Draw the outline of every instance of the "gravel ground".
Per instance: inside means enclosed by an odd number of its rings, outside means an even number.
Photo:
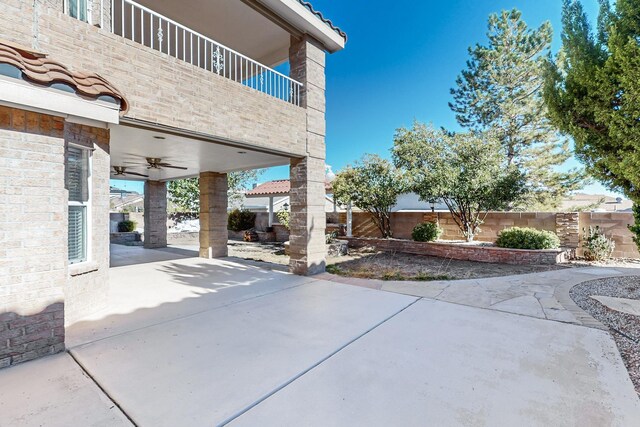
[[[596,319],[608,327],[616,342],[636,390],[640,395],[640,317],[612,310],[590,296],[594,295],[635,299],[640,299],[640,276],[601,279],[583,283],[572,288],[569,294],[576,304]]]

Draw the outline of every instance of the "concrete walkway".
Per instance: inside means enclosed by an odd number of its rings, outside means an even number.
[[[69,353],[0,371],[0,425],[100,426],[121,425],[159,426],[264,425],[537,425],[571,426],[632,425],[640,419],[640,405],[611,336],[602,330],[589,327],[562,302],[560,287],[570,287],[570,282],[626,272],[572,270],[574,276],[533,275],[505,278],[502,287],[492,282],[438,284],[380,284],[388,292],[336,283],[331,276],[304,278],[229,260],[201,260],[184,253],[130,249],[121,266],[111,269],[112,290],[109,309],[67,328]],[[550,322],[541,300],[551,298],[574,317]],[[531,309],[523,296],[534,296],[543,313]],[[126,266],[132,257],[145,263]],[[476,298],[467,298],[461,289],[475,293]]]
[[[634,268],[584,267],[586,268],[570,268],[539,273],[476,279],[448,281],[394,281],[372,280],[344,277],[326,273],[315,277],[318,279],[442,301],[550,320],[598,328],[606,330],[604,326],[579,308],[569,296],[569,290],[577,284],[601,278],[630,275],[640,275],[640,268]]]

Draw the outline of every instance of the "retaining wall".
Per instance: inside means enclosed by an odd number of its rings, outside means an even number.
[[[567,253],[563,250],[532,250],[510,249],[477,245],[470,245],[435,242],[417,242],[409,240],[368,238],[347,238],[350,247],[359,248],[367,246],[373,247],[377,250],[388,252],[398,252],[410,254],[433,256],[449,259],[490,263],[497,263],[519,265],[552,265],[567,261]]]

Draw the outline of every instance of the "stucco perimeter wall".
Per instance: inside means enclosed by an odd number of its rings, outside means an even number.
[[[562,213],[552,212],[491,212],[487,217],[476,240],[487,242],[494,242],[502,229],[513,227],[527,227],[554,232],[559,235],[563,247],[572,248],[577,248],[577,254],[581,256],[581,250],[583,229],[592,226],[600,226],[606,236],[612,238],[616,245],[613,257],[640,258],[640,254],[633,242],[632,235],[626,226],[633,223],[633,215],[629,212]],[[437,220],[444,231],[441,240],[461,240],[463,237],[449,212],[415,212],[396,212],[391,215],[391,224],[394,237],[400,239],[411,239],[411,232],[416,225],[422,222],[433,222]],[[359,212],[353,212],[353,235],[357,237],[381,237],[380,233],[371,220],[367,213]],[[342,213],[339,221],[346,224],[346,214]]]
[[[588,212],[580,213],[580,227],[588,228],[590,226],[594,227],[599,226],[606,236],[612,238],[616,244],[614,255],[615,257],[636,258],[640,258],[640,254],[635,243],[633,241],[633,234],[628,230],[627,225],[635,223],[631,212],[625,212],[593,213]]]
[[[222,139],[258,146],[301,156],[306,153],[306,110],[262,93],[220,76],[113,34],[107,31],[66,16],[58,9],[36,2],[36,10],[30,2],[18,0],[3,0],[0,4],[0,37],[38,50],[76,70],[96,72],[114,84],[128,99],[131,108],[126,117],[205,134]]]

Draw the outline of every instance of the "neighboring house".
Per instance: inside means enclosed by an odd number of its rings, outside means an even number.
[[[567,211],[584,210],[598,212],[612,212],[616,211],[621,212],[629,212],[632,210],[633,202],[629,200],[621,198],[617,198],[600,194],[591,194],[577,193],[566,199],[563,200],[559,209],[561,211]]]
[[[580,193],[576,193],[562,201],[557,211],[564,212],[579,210],[596,211],[618,211],[620,212],[631,211],[633,203],[629,200],[603,195],[597,195]],[[448,211],[447,207],[444,203],[438,202],[433,204],[426,202],[420,200],[418,195],[414,193],[407,193],[398,197],[397,203],[391,211],[396,212],[425,211]]]
[[[144,207],[144,195],[138,193],[134,191],[128,191],[114,187],[110,187],[110,212],[142,212]]]
[[[274,180],[259,185],[244,194],[245,201],[244,206],[250,210],[258,210],[265,206],[268,213],[268,225],[271,226],[276,222],[275,213],[284,208],[289,209],[291,205],[291,180]],[[330,183],[324,182],[324,203],[319,198],[316,202],[323,204],[325,208],[325,212],[333,212],[337,211],[337,207],[333,202],[333,198],[326,195],[332,191]]]
[[[105,305],[108,287],[110,178],[144,180],[144,244],[148,249],[167,246],[167,180],[200,176],[200,256],[206,258],[227,256],[227,172],[290,164],[292,183],[291,270],[299,275],[324,271],[325,260],[324,211],[306,208],[324,203],[325,137],[325,53],[340,51],[346,43],[346,35],[303,0],[155,0],[14,0],[0,2],[0,138],[3,144],[0,159],[1,188],[5,212],[13,212],[0,218],[0,234],[10,246],[3,244],[0,271],[0,342],[11,346],[0,351],[0,367],[64,349],[64,326]],[[30,346],[9,343],[9,321],[19,319],[33,334]],[[288,62],[289,76],[273,69]]]

